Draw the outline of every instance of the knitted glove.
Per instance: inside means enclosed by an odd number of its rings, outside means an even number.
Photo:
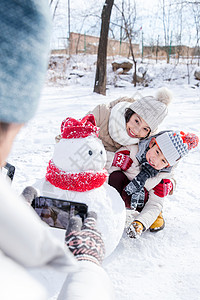
[[[65,240],[66,244],[77,260],[82,261],[90,261],[99,265],[101,264],[103,259],[105,255],[105,247],[101,235],[96,228],[96,222],[97,216],[95,212],[88,212],[88,215],[83,224],[81,218],[77,216],[71,218],[69,224],[68,228],[66,232]]]
[[[125,171],[130,168],[131,164],[132,166],[133,161],[130,157],[129,154],[130,156],[130,151],[126,150],[122,151],[120,151],[115,154],[112,165],[118,167],[119,167],[124,171]]]
[[[141,235],[143,230],[143,226],[142,223],[139,222],[139,221],[135,221],[131,223],[129,227],[128,227],[126,232],[129,237],[132,238],[139,238]]]
[[[142,206],[144,202],[144,195],[145,197],[144,188],[145,183],[148,178],[156,176],[159,171],[153,168],[149,163],[146,162],[141,165],[141,170],[139,174],[124,188],[125,192],[129,195],[131,195],[131,207],[132,209],[136,209],[138,205]]]
[[[27,186],[23,191],[21,195],[22,196],[23,196],[28,203],[31,204],[34,199],[38,196],[37,190],[31,186]]]
[[[154,192],[155,195],[162,198],[163,197],[167,196],[172,190],[173,189],[173,185],[171,181],[168,179],[163,179],[158,185],[153,188]]]

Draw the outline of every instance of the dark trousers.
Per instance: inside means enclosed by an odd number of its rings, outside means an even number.
[[[123,190],[130,181],[125,174],[121,171],[113,171],[109,176],[108,184],[112,186],[118,191],[122,198],[125,203],[126,208],[131,208],[131,196],[127,195],[127,193]],[[144,202],[145,204],[148,199],[148,193],[146,189],[145,190],[145,198]],[[137,211],[141,211],[143,209],[141,208],[137,208]]]
[[[131,208],[130,207],[131,196],[128,196],[123,190],[130,181],[125,174],[121,171],[113,171],[109,176],[108,184],[112,186],[118,191],[125,203],[125,205],[127,208]]]

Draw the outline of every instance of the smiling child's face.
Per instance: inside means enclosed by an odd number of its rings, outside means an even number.
[[[146,122],[145,122],[143,118],[141,118],[138,114],[134,113],[131,117],[130,120],[126,123],[126,127],[128,135],[133,138],[143,138],[147,137],[150,132],[150,128]]]
[[[162,152],[158,146],[155,142],[155,139],[152,139],[149,145],[150,149],[147,151],[146,156],[147,161],[154,169],[159,170],[160,170],[168,166],[169,166],[169,164]]]

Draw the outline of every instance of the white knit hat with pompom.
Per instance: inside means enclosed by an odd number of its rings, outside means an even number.
[[[155,97],[149,96],[143,97],[136,101],[132,103],[129,107],[131,109],[141,117],[148,125],[151,129],[151,132],[155,132],[157,129],[159,124],[163,121],[166,116],[168,112],[168,108],[167,107],[170,102],[171,102],[172,96],[171,92],[168,89],[164,87],[158,90],[156,95]]]

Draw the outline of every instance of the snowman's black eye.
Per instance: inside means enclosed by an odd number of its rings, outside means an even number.
[[[102,149],[100,152],[101,156],[103,153]]]
[[[88,153],[90,155],[94,154],[93,153],[92,150],[89,150]]]

